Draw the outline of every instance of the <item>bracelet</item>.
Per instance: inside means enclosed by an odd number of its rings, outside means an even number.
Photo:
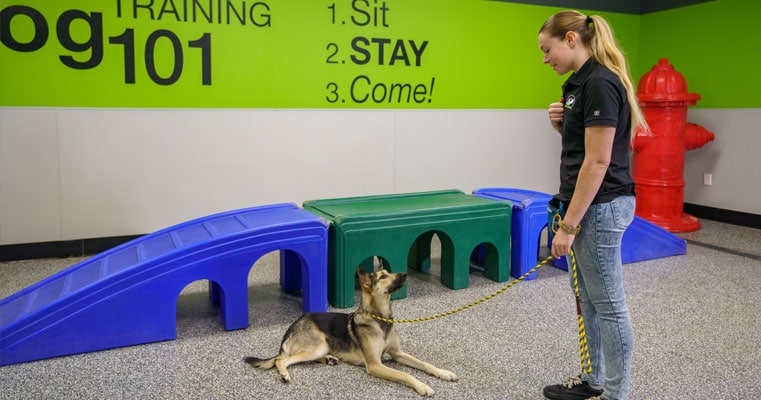
[[[581,225],[574,227],[565,223],[561,218],[558,222],[558,227],[568,234],[577,235],[581,230]]]

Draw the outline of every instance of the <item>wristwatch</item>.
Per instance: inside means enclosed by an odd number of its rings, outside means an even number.
[[[561,218],[558,222],[558,227],[565,232],[569,234],[576,235],[581,231],[581,225],[574,227],[566,223]]]

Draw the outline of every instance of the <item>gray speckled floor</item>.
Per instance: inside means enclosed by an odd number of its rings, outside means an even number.
[[[0,399],[177,399],[263,398],[276,399],[349,399],[353,398],[412,399],[419,397],[412,389],[367,375],[362,368],[349,365],[300,364],[290,368],[294,382],[283,385],[275,371],[252,370],[240,360],[247,355],[274,356],[286,327],[300,315],[300,298],[278,290],[278,259],[274,253],[259,259],[250,273],[250,328],[238,331],[224,332],[217,309],[208,303],[206,283],[200,281],[187,287],[178,300],[176,340],[0,367]],[[747,399],[761,396],[761,332],[761,231],[704,220],[702,231],[680,235],[689,240],[687,255],[625,265],[625,283],[635,330],[636,343],[632,379],[631,399]],[[488,302],[453,316],[428,322],[402,325],[397,328],[407,352],[459,374],[460,382],[445,382],[388,361],[390,366],[410,372],[435,390],[439,399],[541,399],[541,388],[578,371],[575,306],[565,272],[548,266],[539,271],[538,279],[524,282]],[[435,264],[429,273],[411,272],[407,298],[393,302],[398,319],[425,316],[453,309],[496,291],[504,285],[487,280],[474,268],[468,289],[453,291],[439,284],[439,270]],[[0,263],[0,299],[82,259],[50,259]]]

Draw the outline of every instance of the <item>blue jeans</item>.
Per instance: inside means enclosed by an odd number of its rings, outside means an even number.
[[[604,386],[604,398],[612,400],[628,399],[634,339],[631,321],[626,301],[622,276],[621,245],[624,232],[634,219],[635,198],[631,196],[621,196],[607,203],[591,205],[581,222],[582,229],[575,239],[572,246],[577,260],[577,277],[592,369],[591,375],[582,375],[583,380]],[[573,286],[572,274],[569,275]]]

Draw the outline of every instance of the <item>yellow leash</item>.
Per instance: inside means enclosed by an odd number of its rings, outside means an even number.
[[[472,303],[454,310],[427,317],[411,319],[389,319],[369,313],[368,315],[377,320],[388,323],[396,324],[420,322],[428,321],[443,317],[452,315],[470,308],[486,301],[500,294],[513,286],[548,263],[552,260],[552,256],[548,257],[526,273],[520,277],[512,281],[505,286],[493,293]]]
[[[590,357],[588,352],[588,348],[581,306],[581,299],[579,293],[577,277],[577,265],[574,251],[572,249],[570,253],[571,259],[573,283],[577,309],[578,323],[579,346],[581,367],[583,373],[588,375],[592,373]]]
[[[487,296],[457,309],[427,317],[411,319],[389,319],[369,313],[367,313],[370,317],[383,322],[394,324],[411,323],[428,321],[443,317],[449,316],[468,309],[495,297],[510,288],[530,275],[551,261],[553,257],[549,256],[520,277],[512,281],[502,288]],[[590,374],[592,372],[583,318],[581,308],[581,302],[578,289],[576,261],[573,249],[570,254],[571,258],[574,290],[576,299],[579,330],[579,346],[582,371],[586,374]]]

